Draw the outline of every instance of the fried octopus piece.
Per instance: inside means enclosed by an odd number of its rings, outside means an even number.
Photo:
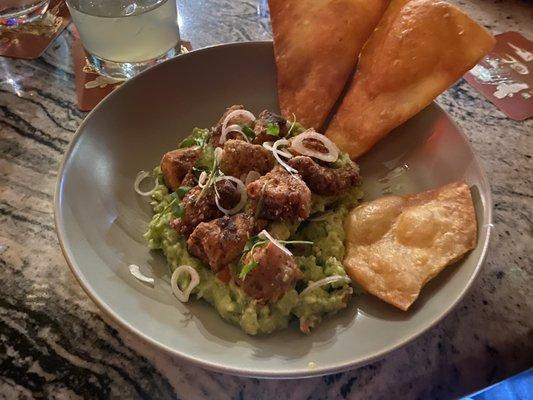
[[[226,117],[232,112],[236,110],[244,110],[244,107],[241,105],[234,105],[228,108],[227,108],[215,127],[213,127],[213,133],[211,137],[211,144],[215,147],[219,147],[223,144],[220,143],[220,138],[222,134],[222,125]],[[247,118],[243,116],[237,116],[230,119],[227,125],[229,126],[235,124],[248,124],[253,130],[254,123]],[[231,132],[227,134],[226,139],[245,140],[240,133],[236,132]]]
[[[358,183],[359,179],[359,169],[356,164],[350,163],[339,168],[333,168],[321,165],[316,162],[311,158],[306,156],[299,156],[289,159],[287,164],[296,169],[312,192],[322,195],[338,195]]]
[[[190,253],[209,265],[213,272],[218,272],[231,262],[240,256],[249,237],[256,233],[258,225],[253,217],[244,213],[240,213],[230,217],[226,216],[207,222],[200,223],[195,229],[187,241],[187,248]]]
[[[228,140],[224,145],[220,161],[220,169],[224,174],[233,176],[239,178],[251,171],[257,171],[261,176],[272,170],[275,164],[275,159],[271,152],[262,146],[252,144],[239,140]]]
[[[304,182],[297,177],[290,174],[281,166],[276,166],[273,170],[247,186],[247,193],[252,202],[252,208],[254,215],[260,218],[271,220],[282,219],[308,219],[311,206],[311,192]]]
[[[194,147],[184,148],[175,150],[165,153],[161,161],[160,165],[164,180],[165,185],[172,191],[174,191],[179,187],[186,176],[191,170],[202,153],[202,150],[196,146]]]
[[[284,252],[271,242],[268,242],[268,244],[254,249],[253,253],[248,253],[243,260],[243,266],[253,261],[257,262],[257,266],[249,272],[241,283],[242,290],[251,297],[261,302],[265,302],[276,303],[289,289],[293,288],[295,284],[303,275],[293,257]]]
[[[201,197],[199,197],[202,191],[201,187],[197,186],[189,191],[182,200],[181,205],[184,210],[183,216],[171,222],[171,227],[187,238],[200,223],[209,221],[224,216],[223,212],[217,207],[215,200],[215,191],[213,186],[205,191]],[[230,181],[223,180],[216,183],[217,189],[220,196],[220,205],[224,208],[230,209],[236,205],[240,200],[240,194],[236,188]]]
[[[256,136],[252,143],[257,144],[261,144],[270,141],[274,141],[282,137],[286,136],[289,128],[289,124],[288,124],[286,119],[279,115],[273,113],[267,110],[263,110],[259,115],[255,122],[254,132]],[[278,136],[274,136],[267,134],[267,128],[269,125],[273,126],[277,126],[279,132]]]

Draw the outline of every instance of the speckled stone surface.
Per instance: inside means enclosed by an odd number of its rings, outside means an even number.
[[[345,373],[305,380],[285,381],[266,381],[228,376],[185,365],[141,344],[134,338],[112,327],[75,281],[61,254],[54,229],[52,203],[59,162],[84,114],[76,108],[70,49],[71,34],[67,29],[40,59],[31,62],[0,58],[0,398],[13,399],[47,398],[64,399],[86,398],[237,399],[279,398],[310,399],[336,398],[365,399],[397,398],[448,399],[473,391],[533,365],[533,261],[532,257],[533,167],[533,120],[519,122],[511,121],[462,80],[437,100],[466,132],[489,175],[493,191],[495,211],[495,231],[487,263],[473,288],[455,310],[438,325],[407,346],[368,366]],[[194,48],[225,42],[270,39],[269,19],[257,17],[258,1],[226,0],[179,0],[182,36],[192,42]],[[529,1],[493,0],[454,1],[495,33],[514,29],[533,39],[533,3]]]

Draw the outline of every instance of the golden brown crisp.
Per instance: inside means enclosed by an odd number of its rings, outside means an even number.
[[[279,100],[282,113],[285,118],[292,118],[293,112],[301,125],[319,129],[323,124],[328,114],[337,100],[355,65],[361,49],[379,20],[389,0],[269,0],[277,72]]]
[[[351,212],[345,221],[347,253],[343,262],[348,274],[368,292],[403,310],[407,310],[418,297],[423,286],[438,274],[447,266],[459,260],[467,252],[475,247],[477,235],[476,218],[469,187],[465,182],[455,182],[437,189],[407,196],[390,196],[362,204]]]
[[[390,132],[427,106],[437,96],[456,81],[494,47],[495,40],[485,29],[455,7],[442,1],[430,0],[393,0],[361,53],[356,74],[348,91],[326,132],[327,136],[343,151],[348,153],[352,159],[359,157]]]

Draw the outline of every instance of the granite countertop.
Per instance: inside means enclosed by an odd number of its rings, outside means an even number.
[[[486,264],[470,292],[443,321],[413,342],[372,364],[349,372],[305,380],[281,381],[232,377],[183,364],[141,344],[138,340],[113,328],[76,282],[61,254],[54,229],[52,203],[59,164],[72,136],[86,114],[77,110],[70,51],[71,32],[67,29],[39,60],[29,61],[0,58],[0,398],[14,399],[45,398],[212,398],[283,398],[308,399],[331,398],[369,399],[390,398],[449,398],[470,392],[525,369],[533,364],[532,222],[533,202],[533,120],[516,122],[509,119],[462,80],[437,99],[465,131],[489,175],[494,197],[495,232]],[[191,41],[194,48],[225,42],[270,39],[269,20],[257,16],[257,1],[231,0],[179,0],[182,37]],[[533,4],[524,0],[453,0],[494,33],[516,30],[533,39]]]

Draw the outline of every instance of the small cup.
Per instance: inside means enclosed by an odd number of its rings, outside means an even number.
[[[128,79],[149,67],[179,54],[180,50],[180,40],[176,4],[174,0],[66,0],[73,20],[78,30],[81,41],[88,55],[88,60],[100,74],[117,79]]]
[[[42,16],[47,10],[51,0],[0,0],[0,27],[5,26],[10,27],[15,26],[32,21]]]

